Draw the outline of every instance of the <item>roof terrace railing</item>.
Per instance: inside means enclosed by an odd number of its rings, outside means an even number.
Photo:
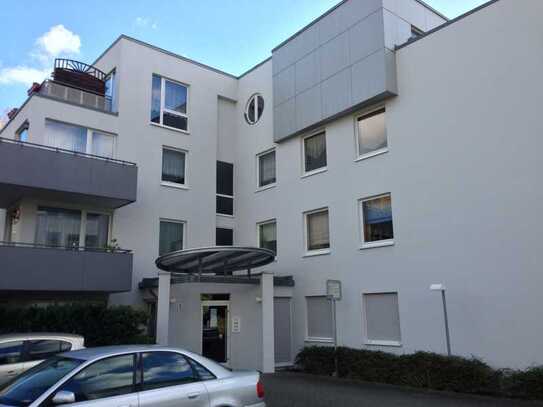
[[[133,162],[95,155],[76,151],[61,148],[57,147],[38,144],[29,142],[6,138],[0,137],[0,143],[8,143],[21,145],[21,147],[25,147],[36,148],[67,154],[106,161],[109,162],[130,166],[136,166],[137,164]]]
[[[107,75],[103,72],[97,68],[91,65],[86,64],[82,62],[69,59],[56,58],[54,64],[54,68],[68,70],[76,72],[83,73],[90,75],[101,81],[104,81]]]

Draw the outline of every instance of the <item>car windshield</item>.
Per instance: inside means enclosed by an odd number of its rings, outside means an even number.
[[[65,375],[72,371],[85,361],[77,359],[62,357],[53,357],[32,368],[18,376],[12,381],[0,387],[0,404],[15,406],[28,406]]]

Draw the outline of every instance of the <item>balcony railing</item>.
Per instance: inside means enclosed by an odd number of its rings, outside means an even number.
[[[132,252],[131,250],[118,248],[114,247],[90,247],[74,245],[65,246],[59,245],[51,245],[36,243],[15,242],[5,241],[0,241],[0,246],[30,248],[51,249],[73,251],[88,252],[111,253],[128,254]]]
[[[41,86],[39,94],[71,103],[107,112],[113,112],[111,97],[102,95],[84,90],[71,85],[69,86],[54,80],[45,80]]]
[[[6,138],[0,137],[0,143],[9,143],[19,145],[22,147],[36,148],[51,151],[83,157],[91,158],[106,161],[129,166],[136,166],[137,164],[132,162],[101,156],[80,152],[56,147],[33,143],[29,142]]]

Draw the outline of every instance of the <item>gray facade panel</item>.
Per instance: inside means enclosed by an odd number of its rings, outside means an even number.
[[[321,67],[321,80],[324,80],[343,69],[349,65],[349,40],[348,33],[345,33],[338,36],[329,42],[323,45],[319,50],[319,56]]]
[[[284,70],[279,74],[275,78],[273,85],[274,85],[274,103],[276,106],[282,103],[295,96],[295,80],[296,74],[294,64],[288,68]]]
[[[383,14],[381,11],[377,11],[359,22],[348,31],[349,39],[349,46],[350,60],[351,64],[356,62],[362,59],[384,47],[384,37],[382,33],[383,21]]]
[[[320,82],[320,72],[319,55],[317,51],[314,51],[309,54],[297,62],[295,66],[295,87],[296,93],[302,92],[316,85]]]
[[[296,96],[295,110],[296,116],[296,128],[304,128],[318,121],[322,115],[321,110],[321,89],[320,84]]]
[[[1,267],[0,290],[49,291],[81,291],[104,292],[118,292],[131,290],[132,285],[132,253],[111,253],[95,251],[84,251],[28,247],[0,246]]]
[[[323,117],[329,117],[342,111],[351,106],[351,69],[347,68],[326,80],[322,84],[322,92],[323,98],[322,102],[323,108]]]
[[[137,186],[137,166],[50,150],[32,146],[3,141],[0,145],[0,206],[5,208],[21,198],[28,197],[51,198],[71,202],[90,202],[108,208],[116,208],[136,200]]]

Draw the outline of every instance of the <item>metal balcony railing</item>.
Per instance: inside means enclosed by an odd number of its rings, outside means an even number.
[[[51,245],[35,243],[13,242],[4,241],[0,241],[0,247],[13,247],[30,248],[49,249],[66,250],[71,251],[90,252],[113,253],[128,254],[132,252],[131,250],[124,249],[112,247],[106,247],[102,248],[98,247],[87,247],[75,245],[62,246],[60,245]]]
[[[55,70],[57,69],[61,69],[89,75],[101,81],[104,81],[107,75],[103,72],[95,67],[84,63],[79,61],[68,59],[56,58],[54,65]]]

